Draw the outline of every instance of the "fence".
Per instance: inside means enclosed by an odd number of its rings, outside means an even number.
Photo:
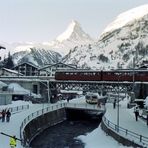
[[[10,109],[10,112],[15,113],[13,112],[17,112],[27,109],[29,109],[29,105],[21,105],[23,106],[12,107],[8,108]]]
[[[8,110],[8,108],[10,112],[13,113],[21,111],[25,109],[29,109],[29,105],[23,105],[14,107],[2,108]],[[1,109],[0,112],[2,111]]]
[[[115,124],[111,122],[105,117],[103,117],[103,120],[104,122],[107,126],[108,127],[114,131],[121,136],[127,139],[130,139],[130,141],[134,141],[133,142],[138,144],[144,147],[148,147],[148,137],[146,137],[136,133],[129,130],[116,125],[117,124]]]

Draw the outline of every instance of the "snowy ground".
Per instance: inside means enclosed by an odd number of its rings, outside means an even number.
[[[18,113],[12,115],[10,123],[2,123],[0,120],[0,132],[4,132],[11,135],[17,135],[15,136],[19,137],[19,128],[23,119],[33,112],[34,112],[43,108],[44,105],[44,109],[47,105],[47,104],[32,104],[30,102],[18,101],[20,102],[17,101],[10,106],[19,106],[24,104],[29,103],[30,107],[28,110],[25,110]],[[91,132],[86,135],[80,135],[79,137],[75,137],[81,139],[85,144],[85,148],[127,148],[121,144],[120,144],[111,137],[106,135],[107,134],[103,132],[99,126],[98,128]],[[120,118],[120,126],[129,129],[138,133],[141,132],[141,134],[147,136],[148,130],[146,123],[141,120],[140,120],[137,122],[136,123],[134,116],[133,111],[131,108],[130,110],[126,108],[127,103],[126,101],[122,101],[120,107]],[[113,108],[112,104],[107,104],[107,111],[105,115],[108,119],[116,124],[117,110]],[[1,135],[0,136],[0,148],[9,148],[9,138],[5,136]],[[70,101],[69,103],[85,103],[85,101],[84,97],[79,97],[79,98],[71,100]],[[20,142],[18,140],[17,144],[17,148],[21,148]],[[61,101],[57,103],[65,102],[66,101]],[[7,108],[8,106],[1,106]],[[49,103],[48,106],[51,105]]]
[[[15,136],[19,138],[20,136],[20,127],[23,120],[24,119],[33,112],[37,111],[38,110],[42,109],[43,105],[44,104],[32,104],[28,102],[29,103],[30,106],[29,109],[16,113],[17,114],[12,114],[11,118],[9,123],[3,122],[0,121],[0,132],[2,132],[6,133],[10,135],[17,135]],[[10,148],[9,143],[9,138],[3,135],[0,135],[0,148]],[[13,104],[8,106],[14,107],[19,105],[19,106],[27,103],[27,102],[21,101],[15,101],[15,104],[13,101]],[[21,144],[18,140],[17,144],[17,148],[21,148]],[[4,107],[8,108],[7,105]],[[45,103],[44,106],[45,107],[46,107]]]
[[[116,141],[111,137],[109,136],[103,131],[102,130],[100,127],[99,125],[99,127],[90,133],[89,133],[86,135],[82,135],[78,137],[77,138],[81,140],[85,143],[85,148],[126,148],[128,147],[124,146]],[[84,98],[83,98],[82,97],[80,101],[81,103],[86,101],[85,100]],[[79,100],[75,99],[70,102],[79,102],[77,101]],[[112,115],[113,115],[111,111],[110,113],[108,112],[105,114],[109,114],[107,113],[111,114]]]

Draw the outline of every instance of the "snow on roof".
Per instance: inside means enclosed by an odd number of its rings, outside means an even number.
[[[24,88],[17,83],[12,83],[8,85],[8,89],[12,89],[14,93],[22,94],[23,95],[28,95],[32,96],[36,98],[41,98],[41,96],[39,93],[38,95],[33,93],[29,90]]]
[[[49,64],[39,69],[40,70],[47,69],[45,68],[55,67],[55,66],[60,64],[64,65],[73,69],[76,69],[76,65],[69,64],[65,64],[60,62],[59,63]]]
[[[18,72],[18,71],[5,68],[2,69],[11,73],[22,75],[24,74]]]
[[[0,82],[0,89],[5,86],[7,86],[7,84],[1,81]]]
[[[79,94],[83,94],[83,91],[79,91],[69,90],[60,90],[61,93],[74,93]]]
[[[27,64],[37,69],[41,68],[39,67],[38,66],[33,64],[34,63],[27,62],[23,62],[21,63],[20,63],[17,65],[13,67],[13,69],[24,64]]]
[[[30,94],[29,90],[27,90],[20,86],[20,85],[16,83],[12,83],[8,85],[8,87],[9,89],[13,89],[14,93],[15,91],[18,92],[23,92],[28,94],[29,92]]]

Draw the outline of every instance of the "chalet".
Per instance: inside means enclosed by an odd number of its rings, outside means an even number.
[[[0,71],[0,76],[16,76],[20,75],[23,76],[23,74],[22,73],[18,73],[18,71],[5,68],[1,68]]]
[[[63,70],[69,69],[67,70],[72,69],[77,69],[77,67],[78,66],[74,65],[69,64],[69,65],[59,62],[59,63],[47,65],[42,68],[39,69],[39,75],[42,76],[54,76],[56,71],[58,70],[62,70],[65,69]]]
[[[14,67],[13,69],[18,71],[20,73],[24,75],[25,76],[34,76],[38,75],[38,71],[39,67],[36,66],[31,63],[25,62],[23,63],[22,63]]]

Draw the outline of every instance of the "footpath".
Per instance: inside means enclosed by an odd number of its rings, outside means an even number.
[[[118,111],[118,107],[116,104],[116,108],[113,108],[113,103],[107,103],[106,106],[106,110],[105,117],[111,122],[117,125],[118,120],[119,122],[119,126],[123,128],[131,131],[138,134],[143,136],[148,137],[148,127],[145,119],[144,121],[142,118],[138,118],[138,121],[136,121],[134,112],[134,108],[129,109],[128,107],[127,109],[127,101],[125,100],[122,101],[120,101],[119,106],[119,113]]]
[[[18,138],[20,138],[20,127],[22,122],[27,116],[36,111],[42,109],[43,105],[41,104],[31,104],[29,108],[30,109],[24,110],[22,110],[22,111],[11,115],[10,120],[10,122],[2,122],[0,119],[0,132],[6,133],[6,134],[14,136],[12,135],[14,135]],[[10,138],[1,134],[0,135],[0,148],[10,148],[9,142]],[[17,147],[15,148],[22,148],[21,143],[20,141],[17,141]],[[44,104],[44,108],[45,107],[48,105]]]

